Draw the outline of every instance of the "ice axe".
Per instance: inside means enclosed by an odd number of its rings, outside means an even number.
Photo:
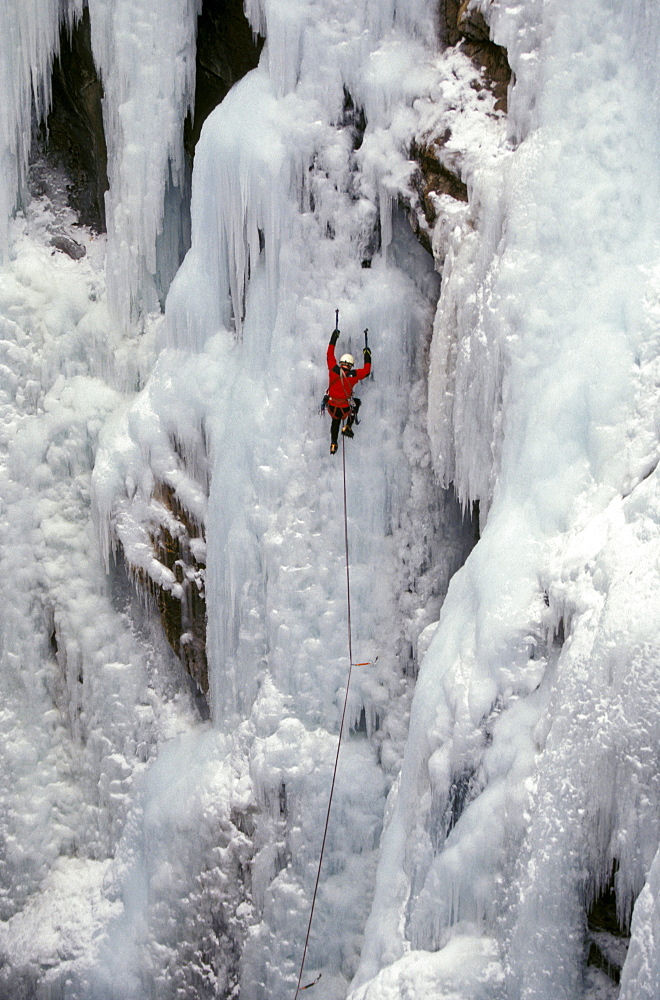
[[[365,344],[365,350],[369,350],[368,339],[368,328],[365,328],[364,332]],[[369,377],[370,380],[373,380],[374,377],[373,372],[373,365],[372,365]]]

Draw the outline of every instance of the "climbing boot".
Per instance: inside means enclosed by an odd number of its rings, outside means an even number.
[[[342,434],[349,438],[354,438],[354,433],[350,425],[346,424],[342,430]]]
[[[338,448],[338,444],[335,442],[331,442],[330,448],[330,452],[331,454],[335,454]]]

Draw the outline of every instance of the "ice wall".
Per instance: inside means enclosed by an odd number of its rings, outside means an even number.
[[[192,246],[167,296],[162,352],[148,388],[106,436],[95,474],[95,496],[108,539],[138,535],[155,476],[167,475],[185,506],[181,454],[190,457],[206,440],[211,464],[211,491],[205,520],[212,718],[227,762],[243,761],[243,802],[233,822],[251,835],[251,900],[221,933],[241,953],[238,981],[245,997],[286,996],[296,982],[317,867],[348,664],[341,455],[329,456],[329,426],[317,413],[326,384],[325,350],[339,307],[342,349],[360,356],[366,327],[374,353],[375,377],[364,384],[361,425],[346,450],[354,649],[365,666],[356,668],[348,718],[357,732],[347,734],[309,956],[310,969],[323,970],[326,993],[340,997],[356,966],[359,936],[366,914],[386,792],[398,767],[418,635],[437,615],[447,579],[470,545],[456,505],[436,501],[424,422],[424,359],[439,287],[432,260],[416,242],[405,219],[391,207],[413,170],[406,148],[434,98],[445,113],[459,92],[476,96],[467,59],[448,70],[435,57],[434,6],[324,3],[248,7],[252,23],[267,38],[260,66],[237,85],[207,120],[197,148],[193,181]],[[174,888],[152,880],[141,911],[148,927],[134,970],[139,980],[164,944],[165,925],[147,915],[173,911]],[[175,814],[182,831],[172,839],[171,851],[197,827],[201,807],[192,792]],[[205,831],[196,842],[204,871],[215,850]],[[167,937],[173,966],[184,967],[183,944]],[[141,866],[150,872],[154,849],[145,837]],[[210,889],[219,892],[226,868],[208,873]],[[199,973],[198,960],[184,966],[191,983]]]
[[[406,755],[377,874],[376,892],[354,997],[385,993],[391,980],[414,982],[420,949],[443,949],[449,962],[455,942],[472,940],[475,954],[488,936],[497,941],[508,998],[590,997],[599,984],[584,969],[586,912],[615,867],[618,911],[623,924],[648,873],[658,845],[660,810],[651,746],[658,741],[658,701],[651,689],[658,662],[657,396],[658,161],[654,103],[658,74],[644,69],[660,35],[658,16],[643,4],[619,8],[596,0],[585,4],[499,5],[493,9],[493,38],[507,46],[516,81],[510,96],[511,152],[471,182],[471,200],[483,205],[478,241],[468,226],[452,232],[431,351],[429,427],[436,470],[453,483],[466,503],[479,499],[483,537],[452,584],[416,688]],[[630,962],[654,969],[648,887],[634,926]],[[482,970],[461,996],[493,996],[492,970]]]

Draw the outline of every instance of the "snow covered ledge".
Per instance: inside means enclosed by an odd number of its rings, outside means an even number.
[[[369,983],[351,994],[357,1000],[387,1000],[411,996],[443,997],[458,997],[462,1000],[505,1000],[504,974],[499,959],[498,949],[496,941],[479,935],[467,933],[463,936],[454,938],[440,951],[432,954],[414,951],[387,966]]]

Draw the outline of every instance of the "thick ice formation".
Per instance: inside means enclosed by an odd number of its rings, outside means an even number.
[[[114,335],[105,306],[102,245],[83,233],[88,255],[78,262],[52,249],[49,237],[56,219],[52,207],[39,202],[11,226],[12,262],[0,273],[0,377],[2,424],[0,478],[2,547],[0,592],[3,619],[0,680],[2,707],[0,835],[3,845],[0,946],[3,958],[0,991],[15,996],[17,976],[32,984],[43,974],[59,981],[78,958],[93,955],[100,926],[116,912],[116,902],[102,895],[102,884],[131,804],[136,776],[144,771],[159,742],[184,729],[192,716],[182,679],[174,671],[166,643],[140,614],[128,616],[130,590],[117,572],[111,594],[90,518],[90,476],[100,428],[122,399],[103,377],[123,367],[128,353],[134,379],[137,365],[146,363],[145,341],[122,342]]]
[[[325,385],[325,346],[339,307],[343,348],[358,355],[368,326],[376,359],[375,379],[364,385],[364,426],[347,452],[354,649],[374,666],[357,669],[349,716],[373,737],[354,737],[344,753],[309,956],[310,967],[325,968],[326,990],[340,997],[356,965],[356,940],[364,921],[387,784],[397,765],[409,684],[401,676],[422,628],[435,616],[448,577],[470,543],[450,499],[434,513],[423,417],[424,352],[438,290],[431,263],[400,218],[391,221],[391,200],[411,173],[404,149],[434,97],[447,110],[443,86],[468,94],[477,74],[465,58],[448,71],[417,38],[431,24],[430,7],[393,28],[394,14],[366,6],[347,19],[342,5],[268,5],[252,23],[268,37],[260,67],[241,82],[205,124],[196,154],[192,206],[193,244],[170,290],[165,314],[164,349],[146,392],[107,434],[94,476],[100,519],[128,548],[144,529],[154,477],[167,476],[184,506],[189,502],[171,474],[180,462],[168,442],[174,433],[189,457],[206,441],[211,453],[211,493],[206,521],[211,699],[214,723],[249,769],[249,824],[252,836],[253,910],[242,910],[231,931],[242,950],[241,989],[245,996],[286,995],[297,975],[318,861],[347,662],[341,465],[328,457],[328,428],[316,416]],[[149,895],[166,908],[173,906],[172,886],[150,884]],[[145,952],[163,945],[162,930],[154,926]],[[443,557],[438,553],[441,531],[453,539]],[[210,857],[213,843],[200,836],[201,857]],[[327,927],[343,929],[329,946]],[[419,523],[425,524],[425,541],[414,539]],[[391,154],[382,172],[378,165],[384,149]],[[187,401],[180,415],[175,400]]]
[[[109,190],[107,195],[108,257],[110,301],[117,319],[136,318],[141,310],[158,309],[157,240],[163,229],[167,186],[181,191],[187,184],[183,150],[183,123],[194,98],[196,17],[201,10],[201,0],[169,0],[155,4],[148,0],[88,0],[94,57],[104,86],[104,123],[108,149]],[[175,252],[186,249],[176,245]]]
[[[658,885],[658,871],[660,863],[660,854],[657,853],[648,875],[647,881],[636,902],[632,922],[630,950],[622,973],[621,982],[620,1000],[630,1000],[634,997],[646,1000],[658,995],[660,990],[660,910],[658,904],[660,889]]]
[[[411,948],[433,949],[476,928],[500,941],[510,998],[575,997],[582,994],[585,912],[614,870],[619,916],[625,921],[658,845],[660,809],[656,783],[659,705],[652,684],[658,668],[658,453],[656,420],[658,363],[658,159],[652,105],[658,74],[644,78],[630,42],[631,16],[596,2],[574,7],[558,3],[539,8],[502,4],[496,11],[495,39],[506,42],[514,71],[523,67],[511,97],[511,134],[520,144],[501,165],[500,199],[476,242],[469,230],[452,234],[433,340],[429,398],[429,424],[436,469],[454,483],[463,502],[480,501],[483,537],[451,586],[415,692],[408,743],[391,822],[385,836],[358,984]],[[653,52],[660,26],[647,8],[644,47]],[[474,174],[473,200],[486,180],[492,193],[492,177]],[[637,933],[648,935],[642,918]]]

